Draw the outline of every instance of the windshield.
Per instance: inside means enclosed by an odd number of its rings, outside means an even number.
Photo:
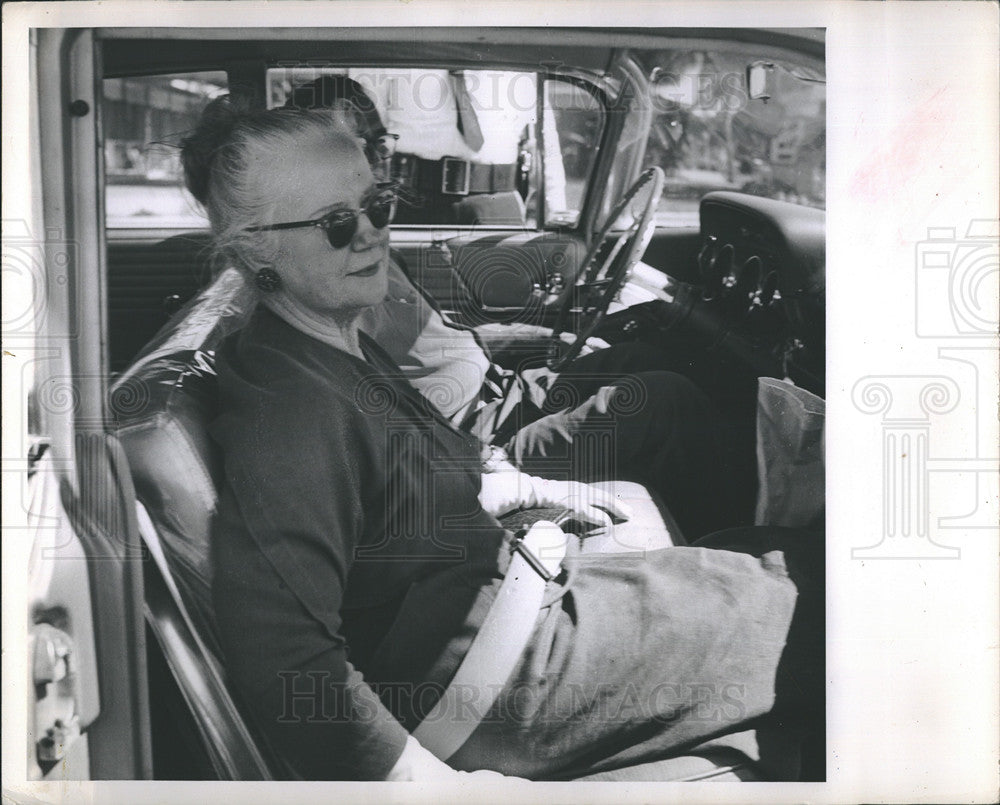
[[[825,120],[826,88],[824,82],[804,66],[777,62],[756,62],[744,53],[684,49],[659,51],[649,55],[652,120],[643,167],[658,165],[665,171],[666,181],[656,220],[663,225],[697,225],[699,200],[711,190],[733,190],[819,208],[825,208]],[[767,98],[750,98],[747,89],[747,67],[757,63],[766,77]]]

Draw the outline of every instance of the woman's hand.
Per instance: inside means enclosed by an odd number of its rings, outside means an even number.
[[[590,527],[606,527],[612,525],[612,516],[620,520],[627,520],[631,515],[631,508],[626,504],[607,492],[577,481],[560,481],[531,476],[525,476],[529,479],[533,494],[531,502],[525,508],[546,508],[561,507],[567,509],[575,519]]]
[[[525,474],[516,470],[507,470],[483,475],[479,499],[483,509],[497,517],[519,509],[560,507],[566,509],[573,518],[591,526],[607,526],[611,524],[611,515],[620,519],[628,519],[631,514],[630,508],[612,495],[580,482],[551,480]]]
[[[507,780],[528,781],[524,778],[508,776],[489,770],[480,770],[472,772],[464,772],[453,769],[426,749],[411,735],[407,739],[403,752],[387,776],[385,781],[392,782],[402,781],[459,782],[463,780],[489,782]]]
[[[528,503],[533,494],[529,476],[515,469],[504,469],[483,474],[479,498],[480,504],[485,511],[498,518],[510,512],[523,508],[529,507]]]

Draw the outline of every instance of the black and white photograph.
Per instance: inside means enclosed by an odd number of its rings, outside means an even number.
[[[993,802],[998,790],[998,439],[997,6],[991,3],[485,3],[481,2],[10,3],[4,5],[4,797],[12,802],[201,802],[223,780],[239,801],[392,801]]]

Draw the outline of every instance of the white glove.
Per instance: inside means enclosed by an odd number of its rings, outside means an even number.
[[[484,510],[498,517],[521,508],[565,508],[573,517],[590,526],[611,526],[611,515],[623,520],[629,519],[631,511],[628,505],[605,492],[580,482],[551,480],[529,475],[515,470],[483,474],[479,500]]]
[[[498,518],[508,513],[525,507],[533,494],[529,476],[515,469],[505,469],[483,474],[479,500],[483,509]]]
[[[529,479],[532,491],[532,499],[525,508],[547,508],[562,507],[571,512],[573,517],[585,524],[594,527],[606,527],[612,525],[612,516],[622,520],[628,520],[632,513],[630,507],[607,492],[577,481],[560,481],[531,476],[525,476]]]
[[[509,776],[490,770],[479,770],[471,772],[458,771],[453,769],[422,746],[411,734],[407,739],[403,752],[385,779],[390,782],[404,781],[453,782],[461,782],[465,780],[471,782],[528,781],[524,778]]]

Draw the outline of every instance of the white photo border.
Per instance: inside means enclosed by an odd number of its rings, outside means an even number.
[[[998,16],[996,3],[944,2],[578,2],[571,0],[466,3],[455,0],[346,0],[342,2],[107,2],[15,3],[3,5],[4,221],[33,203],[21,159],[27,146],[19,121],[28,109],[28,32],[31,27],[385,25],[399,26],[516,25],[645,26],[825,28],[828,89],[827,124],[827,346],[828,782],[821,784],[534,783],[501,789],[374,783],[227,784],[101,782],[24,783],[23,718],[13,713],[25,703],[23,652],[11,650],[25,624],[23,552],[8,543],[8,514],[17,503],[4,496],[3,630],[4,636],[3,796],[17,802],[202,802],[206,798],[250,802],[328,802],[494,800],[500,796],[523,802],[628,802],[680,798],[690,802],[987,802],[996,800],[1000,701],[997,652],[998,617],[997,334],[989,323],[989,270],[996,272],[998,201]],[[919,469],[930,480],[920,501],[895,484],[891,466],[900,451],[919,442],[928,450]],[[4,431],[22,421],[14,365],[4,354]],[[918,518],[924,529],[903,533],[893,516]],[[964,277],[960,262],[980,250]]]

